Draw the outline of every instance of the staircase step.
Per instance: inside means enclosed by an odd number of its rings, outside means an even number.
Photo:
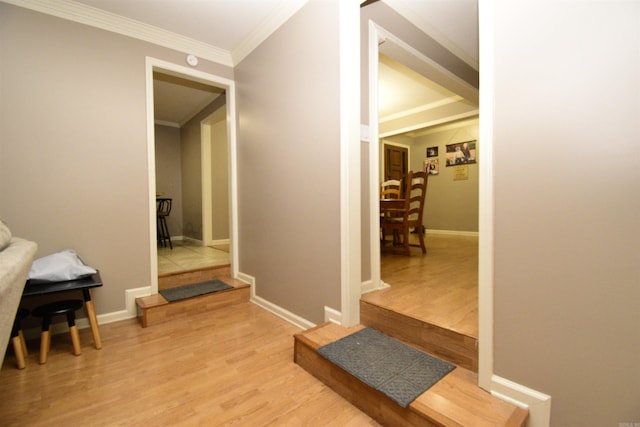
[[[426,352],[456,365],[477,373],[478,369],[478,343],[477,339],[430,323],[419,320],[369,302],[360,300],[360,319],[362,324],[377,330],[391,337],[409,344]]]
[[[317,352],[318,348],[351,334],[365,327],[363,324],[348,329],[332,323],[326,323],[295,335],[294,361],[358,408],[383,425],[388,426],[495,426],[521,427],[525,425],[528,411],[494,397],[477,386],[477,374],[469,370],[459,366],[420,396],[405,409],[382,393],[374,389],[323,357]]]
[[[250,286],[244,282],[226,277],[217,276],[215,277],[234,287],[229,289],[172,302],[168,302],[162,295],[156,294],[145,297],[136,298],[136,302],[138,309],[138,318],[143,328],[169,321],[179,316],[183,316],[210,311],[223,307],[248,302],[250,297]]]

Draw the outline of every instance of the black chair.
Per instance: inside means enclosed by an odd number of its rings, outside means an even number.
[[[168,198],[157,198],[157,235],[158,243],[165,247],[167,240],[171,249],[172,249],[172,244],[170,235],[166,220],[169,215],[171,211],[172,205],[172,199]]]

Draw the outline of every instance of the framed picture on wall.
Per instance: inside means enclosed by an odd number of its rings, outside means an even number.
[[[438,157],[438,146],[433,146],[435,147],[428,147],[426,150],[426,156],[427,158],[432,157]]]
[[[437,157],[432,157],[434,158],[429,158],[424,160],[424,171],[431,175],[438,175],[439,173],[439,162]]]
[[[476,146],[477,140],[469,141],[446,145],[446,167],[464,164],[472,164],[476,163]]]

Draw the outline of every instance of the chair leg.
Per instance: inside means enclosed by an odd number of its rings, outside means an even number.
[[[79,335],[77,327],[75,323],[75,312],[69,311],[67,314],[67,320],[70,334],[73,346],[73,354],[77,356],[81,354],[81,348],[79,339]]]
[[[426,252],[426,248],[424,238],[424,233],[422,232],[418,232],[418,237],[420,244],[421,249],[423,254],[427,253]]]

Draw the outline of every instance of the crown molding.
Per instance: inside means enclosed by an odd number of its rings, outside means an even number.
[[[86,5],[69,0],[58,0],[54,2],[47,0],[0,0],[6,3],[87,25],[134,38],[175,50],[195,55],[207,60],[231,67],[234,65],[229,51],[168,31],[147,24]]]
[[[465,100],[461,96],[455,95],[455,96],[444,98],[440,100],[409,109],[401,111],[402,112],[395,113],[379,118],[379,122],[382,123],[422,112],[427,111],[443,106]]]
[[[232,49],[231,54],[232,61],[234,65],[238,64],[291,17],[305,5],[310,0],[287,0],[280,3],[274,11],[270,13],[260,25],[251,32],[248,36]]]

